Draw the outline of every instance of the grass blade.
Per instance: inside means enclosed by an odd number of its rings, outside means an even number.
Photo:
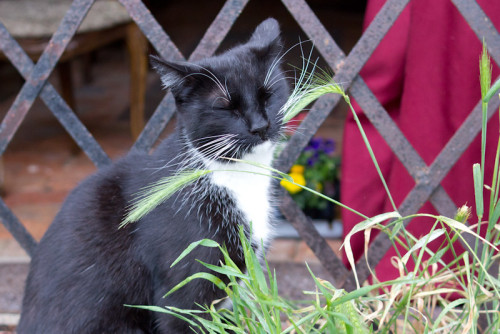
[[[479,222],[482,218],[484,213],[483,194],[483,182],[481,169],[480,165],[476,163],[476,164],[473,165],[473,171],[474,187],[476,206],[476,210]]]
[[[153,184],[145,188],[138,195],[126,216],[119,227],[121,228],[130,223],[137,221],[150,212],[160,204],[167,200],[169,198],[175,193],[213,171],[207,170],[185,170],[177,173],[172,176],[164,178]]]
[[[196,279],[203,279],[207,280],[211,282],[220,289],[222,290],[226,288],[226,286],[224,282],[218,277],[212,274],[204,272],[199,272],[188,277],[181,282],[179,283],[175,286],[168,292],[164,296],[164,298],[170,295],[176,291],[183,287],[190,282]]]
[[[389,219],[397,218],[401,218],[401,215],[397,211],[393,211],[395,212],[384,213],[368,219],[360,223],[356,224],[350,232],[345,236],[344,241],[341,247],[345,247],[346,255],[353,271],[358,289],[360,288],[359,282],[355,268],[355,262],[354,257],[350,243],[350,240],[353,234],[374,226],[383,222]]]
[[[190,244],[178,257],[171,265],[172,268],[175,265],[180,261],[186,256],[193,251],[196,247],[201,246],[214,248],[216,247],[220,247],[220,245],[216,242],[212,240],[208,239],[203,239],[198,241],[197,241]]]

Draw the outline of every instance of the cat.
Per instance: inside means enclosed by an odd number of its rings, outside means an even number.
[[[281,65],[281,42],[279,24],[271,17],[259,24],[248,41],[221,54],[193,63],[168,61],[152,58],[153,66],[161,76],[162,82],[174,94],[177,110],[177,120],[175,132],[165,139],[152,154],[133,152],[109,166],[101,169],[78,185],[68,196],[60,211],[40,242],[32,259],[23,301],[18,333],[190,333],[187,323],[172,316],[129,307],[123,304],[170,306],[192,309],[198,304],[209,304],[225,295],[210,282],[198,279],[164,299],[165,293],[189,275],[206,270],[195,259],[216,265],[223,259],[219,249],[199,247],[171,269],[172,263],[190,243],[207,238],[226,246],[233,261],[243,270],[245,265],[238,233],[241,224],[258,255],[269,244],[273,223],[278,217],[273,195],[276,185],[269,176],[271,172],[226,158],[244,159],[267,165],[272,165],[275,148],[283,133],[282,108],[290,93]],[[165,201],[138,221],[118,228],[141,189],[181,170],[195,168],[214,170]],[[235,172],[236,170],[257,172],[265,175]]]

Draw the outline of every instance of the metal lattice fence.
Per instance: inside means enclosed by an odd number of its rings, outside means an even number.
[[[305,0],[282,0],[283,4],[307,36],[315,42],[315,46],[335,75],[334,80],[342,83],[349,93],[359,104],[370,121],[381,135],[415,181],[414,187],[398,209],[404,215],[416,213],[428,199],[442,215],[453,215],[456,210],[455,204],[441,187],[440,183],[481,129],[481,106],[479,102],[459,129],[449,141],[431,165],[425,163],[378,101],[360,76],[359,72],[400,14],[408,4],[410,0],[388,0],[365,31],[350,53],[346,55],[322,24]],[[0,49],[24,78],[25,82],[0,125],[0,156],[3,154],[37,97],[39,96],[80,147],[98,168],[110,164],[110,159],[64,100],[47,80],[95,0],[75,0],[35,65],[0,21]],[[354,279],[352,275],[288,194],[284,194],[281,206],[282,212],[297,230],[303,239],[334,278],[334,284],[339,287],[353,288]],[[329,95],[317,100],[301,125],[303,129],[300,135],[293,135],[278,161],[278,169],[287,171],[340,100],[339,95]],[[167,59],[184,60],[184,57],[141,0],[119,0],[159,55]],[[227,0],[195,49],[187,60],[194,61],[214,54],[245,7],[250,0]],[[485,39],[494,61],[500,65],[500,36],[475,0],[451,0],[480,40]],[[168,93],[160,103],[141,134],[131,150],[150,150],[173,115],[176,108],[172,94]],[[31,255],[35,251],[36,241],[0,197],[0,217],[2,222],[22,247]],[[371,245],[369,263],[376,265],[392,245],[384,234],[379,234]],[[364,258],[356,265],[360,281],[364,281],[370,274]],[[498,106],[498,102],[490,104],[489,118]]]

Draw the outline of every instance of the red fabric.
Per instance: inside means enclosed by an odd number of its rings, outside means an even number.
[[[361,76],[398,125],[405,136],[427,164],[431,164],[480,99],[479,72],[479,59],[482,48],[482,43],[468,25],[451,1],[419,0],[410,3],[378,47],[361,72]],[[353,119],[349,114],[345,127],[343,145],[341,190],[342,202],[368,216],[372,216],[393,210],[391,206]],[[356,105],[356,109],[390,189],[397,206],[401,204],[415,183],[404,167],[363,114],[362,110]],[[457,206],[465,204],[474,207],[475,203],[473,189],[472,164],[480,162],[480,136],[478,136],[450,171],[441,184]],[[489,121],[485,175],[486,183],[491,184],[494,155],[498,138],[498,114]],[[376,268],[378,279],[387,280],[397,277],[397,271],[390,263],[390,257],[396,254],[392,249]],[[492,20],[496,28],[500,29],[500,1],[478,0],[479,5]],[[420,218],[410,223],[409,230],[417,236],[427,234],[434,221]],[[382,0],[370,0],[366,11],[365,28],[386,1]],[[344,235],[363,219],[343,209]],[[357,259],[364,253],[364,236],[359,232],[352,240],[352,247]],[[438,214],[428,201],[419,212]],[[493,62],[493,80],[499,75],[498,67]],[[452,255],[446,254],[443,260],[450,260]],[[476,223],[475,215],[469,222]],[[460,252],[460,246],[455,246],[456,251]]]

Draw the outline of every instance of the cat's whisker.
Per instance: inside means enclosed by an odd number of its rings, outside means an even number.
[[[275,85],[281,81],[285,80],[286,81],[291,81],[295,80],[295,77],[289,76],[281,76],[278,74],[272,78],[272,79],[271,83],[267,83],[269,84],[265,87],[269,90]]]
[[[189,166],[194,165],[194,162],[196,162],[196,158],[192,156],[192,154],[189,150],[189,148],[187,144],[189,139],[187,138],[189,138],[187,134],[181,134],[184,138],[179,139],[179,143],[180,142],[182,146],[186,147],[187,149],[176,157],[181,162],[169,161],[164,165],[160,167],[156,168],[155,172],[156,172],[169,168],[176,166],[181,166],[183,170],[184,169]]]
[[[227,135],[225,134],[220,134],[222,135],[218,135],[206,136],[201,138],[189,140],[194,143],[197,142],[209,139],[215,138],[219,138]]]
[[[275,57],[272,62],[270,68],[269,68],[264,81],[264,85],[267,89],[268,85],[269,79],[272,73],[275,69],[281,62],[285,55],[288,53],[297,46],[299,45],[300,46],[304,43],[309,41],[311,40],[302,41],[298,40],[300,41],[289,48],[289,49],[282,53],[282,54]]]
[[[207,159],[211,161],[218,159],[223,153],[231,149],[236,141],[234,138],[236,135],[232,134],[228,134],[222,136],[203,145],[198,147],[198,151]]]
[[[207,68],[203,66],[198,64],[194,64],[194,65],[199,67],[204,70],[210,74],[210,76],[207,75],[207,77],[211,78],[212,80],[224,94],[227,98],[230,102],[231,101],[231,97],[227,88],[227,82],[226,78],[224,78],[225,82],[225,85],[223,85],[217,76]]]
[[[205,77],[209,79],[213,82],[215,83],[215,84],[221,91],[226,97],[230,102],[231,98],[229,94],[230,93],[226,91],[224,87],[216,77],[215,78],[210,75],[200,72],[195,72],[193,73],[188,74],[182,78],[184,79],[188,77],[196,75],[200,75]]]
[[[284,132],[290,133],[289,134],[293,135],[297,134],[301,136],[304,136],[304,132],[297,129],[288,129]],[[288,139],[287,138],[287,135],[284,133],[282,133],[284,138]]]
[[[220,136],[215,139],[205,143],[202,145],[198,147],[198,149],[202,149],[208,146],[208,147],[221,142],[225,142],[230,139],[231,139],[237,135],[231,134],[225,134]],[[205,139],[206,141],[206,138]]]
[[[227,103],[231,103],[229,102],[231,101],[226,98],[222,96],[217,96],[219,97],[216,97],[212,103],[211,108],[213,111],[214,107],[214,106],[218,99],[220,99],[225,100]]]
[[[291,70],[284,71],[277,73],[273,76],[268,79],[267,83],[265,83],[261,86],[264,88],[270,89],[275,83],[276,80],[285,80],[283,79],[294,81],[296,77],[297,76],[284,75],[290,73],[290,72],[295,73],[296,71],[295,69],[291,69]],[[278,77],[278,79],[274,79]]]
[[[224,78],[224,82],[225,90],[227,94],[228,98],[229,96],[229,101],[231,100],[231,96],[230,96],[228,87],[227,86],[227,78]]]
[[[209,156],[210,160],[216,160],[220,158],[223,154],[233,148],[233,147],[236,142],[236,140],[230,140],[223,143],[225,145],[220,145],[214,149],[213,156]]]
[[[236,136],[237,135],[229,134],[227,135],[223,135],[218,138],[217,138],[202,145],[198,147],[198,149],[202,149],[205,147],[213,145],[219,142],[227,141],[227,140],[232,138]]]

